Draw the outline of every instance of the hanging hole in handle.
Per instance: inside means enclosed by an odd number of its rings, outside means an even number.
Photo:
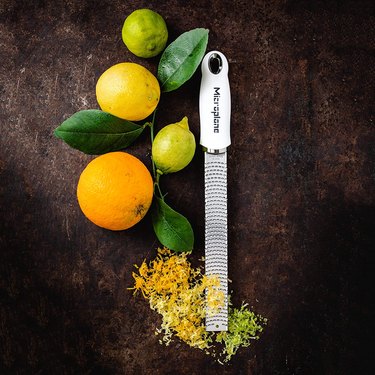
[[[213,74],[217,74],[220,73],[221,70],[223,65],[221,57],[216,53],[215,53],[210,56],[208,64],[210,70]]]

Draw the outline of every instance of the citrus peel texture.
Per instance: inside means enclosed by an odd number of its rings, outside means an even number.
[[[218,289],[220,282],[218,276],[207,276],[202,273],[202,268],[193,268],[188,259],[189,253],[175,253],[166,248],[158,249],[157,257],[148,263],[144,261],[133,274],[135,285],[131,288],[135,293],[140,292],[149,303],[151,309],[159,313],[162,318],[161,326],[154,332],[161,335],[160,344],[169,345],[175,336],[190,346],[203,350],[208,354],[216,357],[220,363],[228,362],[234,356],[239,348],[249,346],[252,341],[257,340],[267,320],[251,311],[245,303],[238,309],[230,305],[229,310],[229,327],[228,332],[213,333],[205,330],[205,320],[206,314],[214,314],[220,309],[224,302],[224,296]]]

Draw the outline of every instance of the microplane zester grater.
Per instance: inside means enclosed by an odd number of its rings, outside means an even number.
[[[205,55],[201,63],[202,76],[199,99],[200,127],[200,143],[203,147],[204,153],[205,216],[205,275],[218,275],[220,280],[219,290],[224,293],[224,305],[213,317],[207,310],[206,319],[206,331],[226,331],[228,327],[228,229],[227,206],[227,148],[230,144],[230,127],[231,101],[228,74],[228,62],[225,56],[219,51],[211,51]]]

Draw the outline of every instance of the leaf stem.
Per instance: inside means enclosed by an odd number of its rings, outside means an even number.
[[[156,108],[153,113],[153,115],[151,123],[149,123],[150,128],[151,144],[151,148],[154,140],[154,126],[156,114]],[[153,176],[156,181],[157,178],[156,167],[154,161],[152,157],[152,153],[151,152],[151,157],[153,173]]]
[[[157,188],[158,192],[158,193],[161,199],[164,201],[164,195],[162,193],[159,182],[160,178],[160,177],[162,174],[162,172],[161,171],[157,169],[156,172],[156,177],[154,185]]]
[[[160,177],[163,173],[159,170],[157,169],[153,159],[152,156],[152,152],[151,154],[152,168],[153,172],[154,182],[154,194],[157,195],[164,201],[164,196],[162,193],[160,186]],[[150,127],[151,146],[151,148],[154,140],[154,128],[156,113],[156,108],[153,114],[152,121],[148,124]]]

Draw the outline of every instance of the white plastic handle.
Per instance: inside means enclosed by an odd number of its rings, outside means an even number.
[[[200,124],[200,144],[212,152],[212,150],[222,150],[229,146],[231,142],[230,135],[231,99],[230,93],[230,89],[228,77],[228,62],[225,56],[220,51],[212,51],[207,53],[201,63],[202,75],[199,100]]]

